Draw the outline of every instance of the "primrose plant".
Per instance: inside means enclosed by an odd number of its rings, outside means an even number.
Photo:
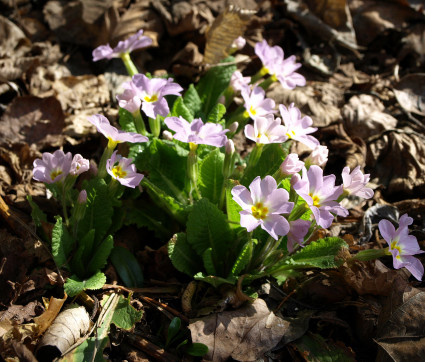
[[[120,130],[112,125],[105,116],[97,114],[87,118],[108,141],[97,167],[89,167],[89,162],[80,155],[73,156],[60,150],[45,154],[34,162],[34,179],[43,182],[62,205],[62,215],[56,217],[51,238],[53,257],[58,266],[70,272],[64,288],[72,296],[85,289],[101,288],[106,278],[101,271],[111,253],[113,262],[120,258],[114,257],[113,236],[122,226],[131,224],[152,230],[160,242],[168,243],[169,257],[177,270],[217,287],[223,284],[235,284],[241,279],[245,285],[258,278],[272,276],[281,281],[303,269],[336,267],[345,262],[343,250],[348,245],[339,237],[317,238],[317,229],[330,227],[336,218],[349,215],[340,202],[349,195],[370,199],[374,192],[366,186],[370,178],[358,168],[341,170],[342,185],[337,184],[335,175],[324,175],[323,168],[329,152],[313,135],[316,130],[310,117],[304,116],[294,104],[286,106],[266,97],[266,90],[274,81],[289,89],[305,85],[305,78],[295,71],[301,66],[292,55],[287,59],[279,46],[270,47],[264,40],[255,46],[255,51],[262,63],[261,69],[253,77],[245,76],[237,69],[232,55],[208,70],[197,84],[191,84],[186,91],[170,77],[158,78],[138,73],[129,55],[132,50],[151,44],[141,31],[113,48],[106,44],[93,51],[93,61],[121,57],[132,79],[123,84],[124,92],[117,96]],[[358,253],[355,258],[364,260],[392,254],[395,268],[406,267],[419,280],[423,274],[422,263],[412,256],[421,252],[415,238],[408,235],[407,227],[413,220],[404,214],[397,230],[387,221],[381,221],[379,228],[390,248]],[[251,152],[244,158],[237,152],[232,138],[239,131],[254,145]],[[302,162],[297,154],[290,152],[292,142],[300,142],[312,151]],[[31,201],[34,219],[40,228],[49,218]],[[120,155],[120,143],[127,143],[128,154]]]

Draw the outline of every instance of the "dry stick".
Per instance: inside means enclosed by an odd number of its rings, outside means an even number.
[[[164,349],[157,346],[143,337],[132,334],[128,334],[127,337],[128,341],[135,347],[139,349],[155,359],[155,361],[174,362],[179,360],[173,355],[165,351]]]

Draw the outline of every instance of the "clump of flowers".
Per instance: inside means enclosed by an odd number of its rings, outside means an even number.
[[[170,77],[157,78],[138,73],[129,56],[130,51],[151,44],[141,31],[112,49],[108,44],[93,51],[95,59],[121,57],[133,79],[124,85],[124,92],[118,96],[120,130],[112,125],[107,118],[98,113],[88,119],[108,141],[97,167],[86,180],[76,183],[77,177],[89,169],[89,161],[80,156],[58,150],[34,161],[34,180],[44,182],[63,205],[63,215],[57,217],[52,242],[55,262],[71,272],[70,282],[65,285],[67,292],[75,293],[89,286],[99,288],[107,280],[101,271],[113,247],[113,234],[123,225],[132,223],[153,229],[158,238],[168,242],[168,252],[174,267],[194,278],[213,285],[247,283],[265,276],[272,276],[281,281],[301,269],[338,267],[344,260],[338,256],[346,244],[340,237],[316,238],[319,228],[329,228],[337,217],[346,217],[349,212],[340,203],[348,195],[369,199],[374,193],[367,185],[370,177],[357,167],[351,171],[347,166],[341,172],[343,183],[338,185],[336,175],[325,175],[323,169],[329,150],[312,135],[317,130],[310,117],[306,116],[293,104],[286,106],[266,97],[266,88],[275,81],[290,89],[305,84],[305,78],[296,72],[301,66],[292,55],[287,59],[279,46],[270,47],[264,40],[254,47],[263,66],[255,76],[247,77],[237,70],[232,58],[218,67],[211,68],[196,85],[190,85],[186,91]],[[397,230],[387,221],[380,221],[379,228],[389,247],[386,253],[393,255],[395,268],[406,267],[418,279],[422,278],[423,266],[413,255],[421,253],[415,237],[408,235],[407,227],[413,220],[404,214]],[[245,158],[241,156],[232,138],[241,129],[247,140],[256,144]],[[303,161],[298,154],[288,152],[293,142],[301,142],[313,151]],[[150,133],[145,128],[145,117],[149,119]],[[140,202],[142,192],[149,202]],[[242,46],[240,38],[235,44],[235,49]],[[240,93],[243,102],[234,99]],[[358,253],[359,260],[367,254]]]

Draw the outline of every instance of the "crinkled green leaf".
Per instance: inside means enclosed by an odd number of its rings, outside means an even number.
[[[223,104],[219,103],[218,103],[214,105],[207,117],[207,122],[218,123],[222,120],[223,117],[226,112],[226,108]]]
[[[131,302],[129,298],[126,298],[123,296],[121,294],[119,300],[114,310],[111,322],[115,324],[119,328],[126,330],[131,330],[135,325],[135,324],[141,320],[144,311],[138,311],[132,306],[130,302]]]
[[[265,145],[260,158],[256,165],[252,167],[247,168],[241,180],[241,184],[248,187],[251,182],[259,175],[262,179],[267,175],[273,175],[277,171],[284,160],[287,154],[286,149],[280,144],[271,144]]]
[[[74,255],[71,260],[72,272],[80,277],[84,277],[88,263],[91,258],[91,255],[93,251],[94,240],[95,234],[95,229],[91,229],[81,240],[78,241],[78,247]]]
[[[178,233],[169,241],[168,246],[168,254],[170,258],[172,263],[176,269],[191,276],[192,276],[202,269],[202,261],[187,241],[186,234],[182,233]]]
[[[134,122],[134,118],[132,114],[127,110],[123,108],[119,108],[119,123],[121,127],[122,130],[129,132],[133,132],[137,133],[137,130]]]
[[[34,222],[37,227],[41,227],[42,226],[42,222],[47,222],[47,216],[32,199],[31,195],[27,195],[27,200],[31,207],[31,216]]]
[[[185,93],[183,98],[184,102],[184,103],[191,112],[193,114],[193,118],[190,120],[186,119],[191,122],[194,117],[195,118],[202,118],[202,114],[200,114],[202,107],[202,103],[198,93],[193,84],[190,84],[188,89]]]
[[[101,289],[106,282],[106,277],[104,273],[99,271],[93,275],[89,278],[82,280],[75,275],[73,275],[67,279],[64,285],[64,289],[68,296],[72,297],[77,295],[81,292],[87,289],[94,290]]]
[[[236,276],[238,276],[247,265],[251,259],[253,250],[253,242],[252,240],[248,240],[243,247],[240,252],[231,270],[231,275]]]
[[[202,256],[206,249],[212,248],[212,256],[215,267],[218,273],[224,272],[224,260],[232,241],[231,230],[223,212],[219,210],[217,206],[213,204],[207,199],[204,198],[195,203],[192,210],[189,215],[187,225],[187,240],[199,256]]]
[[[147,173],[150,181],[158,188],[161,189],[169,195],[175,198],[180,202],[185,202],[186,197],[183,192],[185,188],[186,179],[187,159],[188,151],[183,149],[179,146],[171,142],[166,143],[158,139],[153,139],[143,152],[137,156],[135,163],[137,168],[143,173]]]
[[[239,213],[242,209],[240,205],[234,201],[231,192],[233,188],[234,187],[240,184],[238,182],[230,179],[226,181],[226,209],[230,227],[234,229],[235,228],[239,228],[240,226],[240,213]]]
[[[323,269],[331,268],[335,268],[343,264],[344,259],[338,257],[342,249],[349,247],[343,239],[336,237],[328,237],[314,241],[291,256],[287,263],[294,266],[315,267]]]
[[[177,98],[173,105],[171,112],[171,116],[176,117],[182,116],[180,117],[182,117],[189,122],[193,122],[192,121],[194,117],[194,110],[193,110],[185,104],[182,97],[178,97],[180,98]]]
[[[129,250],[121,246],[117,246],[112,249],[110,256],[110,259],[115,269],[122,280],[125,286],[132,288],[142,287],[144,279],[143,276],[143,272],[137,260],[133,254]]]
[[[212,275],[216,275],[217,273],[214,264],[212,253],[212,248],[209,248],[205,250],[202,256],[203,263],[207,274]]]
[[[55,262],[58,267],[62,267],[66,265],[69,257],[71,253],[74,246],[74,241],[63,222],[61,216],[56,216],[56,222],[54,227],[52,231],[52,254]]]
[[[103,242],[99,245],[97,247],[94,251],[88,264],[87,271],[89,275],[93,274],[97,271],[103,268],[106,264],[111,251],[114,246],[113,238],[112,235],[108,235]]]
[[[237,278],[232,276],[225,278],[215,276],[207,275],[204,273],[200,272],[196,274],[195,273],[194,278],[195,280],[199,280],[207,283],[211,285],[216,288],[223,284],[230,284],[234,285],[237,281]]]
[[[113,209],[113,201],[110,196],[108,187],[104,180],[96,178],[85,183],[84,187],[87,192],[87,199],[86,210],[83,218],[78,225],[78,238],[81,239],[93,228],[96,232],[94,242],[96,246],[106,235],[112,223]]]
[[[218,204],[220,198],[221,192],[223,185],[223,171],[222,173],[223,166],[224,156],[219,149],[215,149],[215,150],[209,153],[208,156],[203,159],[199,166],[198,184],[202,197],[206,197],[213,203]]]
[[[226,65],[219,65],[211,68],[201,79],[197,85],[196,88],[202,102],[202,112],[205,114],[209,114],[214,105],[218,103],[218,100],[221,94],[226,90],[230,83],[231,76],[237,69],[235,64],[228,64]],[[234,61],[234,57],[230,56],[222,61],[222,63],[228,63]]]

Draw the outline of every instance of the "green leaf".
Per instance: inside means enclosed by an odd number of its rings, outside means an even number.
[[[307,362],[353,362],[357,360],[349,348],[344,348],[340,345],[330,340],[326,341],[323,337],[318,334],[308,333],[293,342],[299,351]]]
[[[182,116],[180,117],[182,117],[189,122],[190,122],[194,119],[194,115],[193,110],[186,105],[182,97],[178,97],[180,98],[177,98],[173,105],[171,112],[171,116],[176,117]]]
[[[114,310],[111,322],[115,324],[119,328],[126,330],[131,330],[135,325],[135,324],[141,320],[144,311],[137,311],[131,304],[130,297],[126,298],[123,296],[121,294],[119,300]]]
[[[234,201],[231,192],[233,188],[234,187],[240,184],[239,183],[239,182],[230,179],[226,181],[226,209],[230,227],[234,229],[235,228],[239,228],[240,226],[240,214],[239,212],[243,209],[242,208],[238,203]]]
[[[132,288],[142,287],[144,280],[143,276],[143,272],[137,260],[133,254],[129,250],[125,248],[120,246],[115,246],[112,250],[110,257],[112,263],[118,274],[122,280],[125,286]]]
[[[206,344],[198,343],[193,343],[189,345],[185,350],[186,353],[192,356],[197,356],[201,357],[208,353],[208,346],[204,345]]]
[[[27,195],[27,200],[30,205],[32,210],[31,212],[31,216],[37,228],[42,226],[42,222],[47,222],[47,216],[32,199],[31,195]]]
[[[95,247],[105,237],[108,230],[112,223],[113,209],[111,196],[110,198],[108,187],[103,179],[94,178],[83,185],[87,192],[87,208],[83,218],[78,225],[78,236],[81,240],[90,230],[95,229],[96,231],[94,243],[95,243]]]
[[[90,260],[93,249],[95,233],[95,229],[91,229],[81,240],[78,241],[78,247],[71,261],[71,271],[80,277],[84,277],[88,261]]]
[[[213,204],[218,204],[222,189],[223,185],[223,171],[222,173],[223,166],[224,156],[217,147],[215,150],[209,153],[207,157],[203,159],[199,166],[198,182],[198,186],[202,196],[208,198]]]
[[[223,284],[228,284],[235,285],[237,281],[237,278],[232,276],[225,278],[209,275],[205,275],[204,273],[200,272],[196,274],[195,273],[194,278],[195,280],[199,280],[207,283],[211,285],[216,288]]]
[[[216,275],[217,273],[214,264],[212,253],[212,248],[209,248],[205,250],[202,256],[204,266],[207,273],[207,274],[212,275]]]
[[[77,275],[73,275],[67,279],[64,285],[64,289],[68,296],[72,297],[77,295],[81,292],[87,289],[94,290],[101,289],[106,282],[106,277],[104,273],[99,271],[93,275],[89,278],[85,280],[81,280]]]
[[[213,204],[207,199],[203,198],[196,203],[189,215],[187,225],[187,240],[199,256],[202,256],[206,249],[212,248],[212,256],[216,269],[218,273],[224,272],[223,268],[227,253],[232,241],[231,231],[224,214],[219,210],[217,206]]]
[[[180,329],[181,325],[181,319],[178,317],[174,317],[171,321],[168,327],[166,342],[166,346],[168,346],[172,340],[178,333]]]
[[[243,247],[238,256],[231,270],[231,275],[235,276],[239,276],[239,275],[243,269],[244,269],[251,259],[253,251],[253,242],[252,240],[248,240]]]
[[[202,107],[202,103],[198,93],[193,84],[190,84],[188,90],[185,92],[183,100],[188,109],[190,109],[194,117],[190,120],[186,119],[191,122],[193,118],[202,118],[202,114],[200,114]]]
[[[182,233],[178,233],[169,241],[168,246],[168,254],[174,267],[181,272],[188,274],[190,276],[192,276],[199,271],[202,270],[202,266],[201,261],[199,257],[195,252],[187,241],[186,234]]]
[[[56,222],[54,227],[52,231],[52,254],[55,262],[58,267],[62,267],[66,264],[69,257],[72,251],[74,245],[74,241],[69,233],[60,216],[56,216]]]
[[[236,70],[236,64],[231,64],[229,65],[219,65],[211,68],[201,79],[197,85],[196,89],[201,99],[202,103],[202,112],[205,114],[209,114],[214,105],[218,103],[218,99],[222,93],[226,90],[230,83],[231,76]],[[229,57],[224,59],[222,63],[225,63],[234,61],[234,57]]]
[[[349,247],[343,239],[336,237],[327,237],[313,242],[292,255],[287,263],[292,266],[315,267],[323,269],[332,268],[336,268],[344,263],[344,259],[338,257],[340,254],[342,249]]]
[[[187,159],[188,151],[177,145],[172,142],[165,142],[158,139],[153,139],[148,145],[144,152],[138,155],[135,162],[137,168],[143,173],[147,173],[151,182],[158,188],[163,190],[169,195],[175,198],[182,203],[186,202],[186,196],[183,192],[185,188],[186,179]]]
[[[285,158],[287,153],[286,149],[280,144],[269,144],[265,145],[259,160],[255,167],[247,168],[241,180],[241,184],[247,187],[258,175],[263,178],[267,175],[273,175],[278,169]]]
[[[97,271],[103,268],[106,264],[109,256],[114,245],[113,239],[112,235],[108,235],[102,243],[95,249],[89,262],[88,261],[88,266],[87,270],[89,275],[93,274]]]
[[[134,118],[132,114],[127,110],[123,108],[119,108],[119,123],[123,131],[138,133],[134,122]]]
[[[207,117],[207,122],[218,123],[220,122],[226,112],[226,108],[223,104],[219,103],[216,103],[210,112]]]

